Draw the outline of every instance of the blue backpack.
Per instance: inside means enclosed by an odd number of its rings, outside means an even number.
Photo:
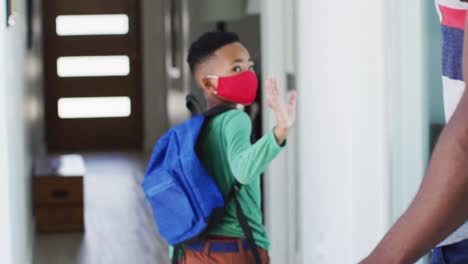
[[[196,115],[183,123],[171,129],[157,142],[146,170],[142,185],[145,195],[151,206],[155,220],[161,236],[171,245],[175,247],[172,259],[173,263],[177,263],[180,250],[182,250],[184,244],[205,240],[211,228],[219,223],[224,213],[225,205],[234,199],[236,206],[238,219],[255,257],[257,263],[262,263],[252,233],[237,197],[241,184],[236,181],[228,196],[224,197],[213,177],[209,175],[197,156],[196,147],[198,138],[208,119],[232,109],[224,107],[218,107],[204,113]],[[195,110],[193,97],[188,96],[187,105],[191,111]]]

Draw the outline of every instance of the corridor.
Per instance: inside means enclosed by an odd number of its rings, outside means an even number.
[[[280,94],[297,91],[296,124],[287,136],[287,147],[265,169],[261,184],[263,222],[270,241],[269,255],[272,264],[337,264],[357,263],[369,254],[412,201],[423,179],[440,131],[446,123],[442,77],[442,34],[438,11],[433,1],[381,0],[345,1],[275,0],[79,0],[0,0],[0,102],[0,264],[169,264],[168,245],[160,236],[150,208],[145,202],[141,184],[148,157],[157,141],[172,127],[189,118],[185,98],[190,93],[205,103],[203,84],[193,75],[187,62],[190,45],[205,32],[226,31],[238,33],[241,43],[249,52],[258,81],[258,92],[254,104],[244,108],[252,120],[257,139],[278,127],[277,114],[269,107],[265,86],[268,76],[276,77]],[[45,175],[36,175],[36,160],[53,156],[58,153],[83,155],[86,172],[69,178],[80,178],[71,184],[59,171]],[[36,197],[39,177],[62,182],[60,186],[45,185],[44,197]],[[230,73],[207,72],[206,80],[228,77],[240,68],[228,66]],[[429,264],[427,256],[419,260],[418,264]],[[68,188],[75,192],[68,196]]]
[[[144,171],[144,159],[141,154],[133,153],[114,152],[112,153],[90,153],[84,155],[85,163],[87,172],[84,178],[85,222],[85,233],[47,234],[37,234],[35,243],[34,264],[102,264],[106,263],[121,264],[135,263],[142,264],[156,263],[161,264],[169,263],[167,256],[167,246],[157,235],[158,233],[150,211],[146,206],[140,186]]]

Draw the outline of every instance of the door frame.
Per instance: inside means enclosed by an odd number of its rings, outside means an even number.
[[[298,150],[296,141],[298,129],[294,128],[288,137],[288,147],[270,165],[265,172],[264,183],[264,197],[265,222],[271,241],[271,247],[269,252],[272,264],[278,263],[300,263],[300,238],[299,197]],[[275,75],[282,93],[287,94],[287,85],[293,85],[295,79],[297,58],[296,57],[296,0],[287,1],[275,0],[261,0],[261,9],[260,13],[261,25],[262,76]],[[268,133],[276,124],[275,116],[267,106],[265,97],[263,100],[263,133]]]

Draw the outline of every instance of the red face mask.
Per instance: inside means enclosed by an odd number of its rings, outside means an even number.
[[[254,102],[257,94],[258,86],[258,82],[256,74],[252,70],[248,70],[244,72],[237,75],[232,76],[222,77],[210,75],[206,76],[209,78],[218,78],[218,86],[216,92],[217,95],[229,101],[245,105],[249,105]]]

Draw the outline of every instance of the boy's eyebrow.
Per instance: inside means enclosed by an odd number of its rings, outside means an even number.
[[[242,63],[243,61],[243,59],[238,59],[234,60],[234,63]],[[250,58],[249,57],[248,62],[253,62],[253,60],[254,59]]]

